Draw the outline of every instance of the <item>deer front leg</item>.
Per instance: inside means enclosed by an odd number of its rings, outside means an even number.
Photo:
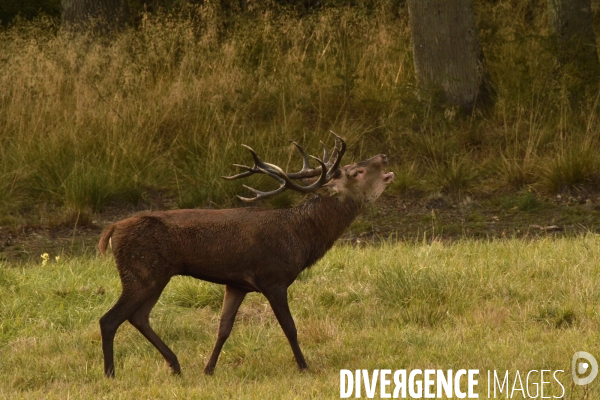
[[[205,374],[212,375],[223,345],[229,336],[232,329],[237,312],[247,292],[226,284],[222,310],[217,340],[210,358],[204,370]]]
[[[280,325],[282,328],[289,342],[300,370],[308,369],[308,366],[305,360],[297,340],[297,330],[289,308],[287,296],[287,288],[277,288],[277,289],[263,293],[268,300]]]

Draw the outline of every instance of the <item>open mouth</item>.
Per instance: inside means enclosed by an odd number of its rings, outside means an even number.
[[[383,175],[383,182],[387,184],[391,183],[394,179],[394,173],[392,172],[388,172]]]

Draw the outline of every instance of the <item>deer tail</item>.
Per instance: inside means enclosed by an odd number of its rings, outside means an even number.
[[[105,255],[108,244],[109,246],[110,239],[116,227],[116,224],[112,224],[105,228],[101,235],[98,245],[98,247],[102,255]]]

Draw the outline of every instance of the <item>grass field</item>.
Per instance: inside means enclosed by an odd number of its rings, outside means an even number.
[[[480,369],[479,398],[486,398],[486,371],[522,373],[535,369],[560,370],[566,399],[600,398],[600,378],[584,388],[571,383],[571,358],[577,350],[600,356],[600,248],[597,235],[576,236],[571,226],[597,229],[600,180],[600,116],[597,93],[571,102],[570,77],[557,72],[544,1],[505,0],[475,2],[486,67],[497,96],[494,108],[468,116],[418,96],[405,2],[389,1],[323,8],[304,14],[271,2],[242,15],[230,15],[215,2],[140,16],[139,26],[105,37],[64,32],[57,21],[44,17],[0,28],[0,231],[0,398],[339,398],[340,369]],[[234,194],[244,194],[240,183],[221,180],[235,171],[231,164],[250,162],[242,143],[252,146],[266,160],[295,171],[300,160],[287,139],[295,139],[315,155],[322,139],[332,146],[331,128],[348,142],[347,163],[385,152],[397,177],[389,189],[384,229],[374,225],[376,211],[352,227],[355,237],[367,231],[391,233],[406,241],[364,246],[338,245],[289,289],[290,303],[310,372],[299,373],[288,344],[265,299],[256,294],[247,297],[212,378],[201,373],[216,336],[222,288],[190,279],[174,278],[151,315],[153,326],[179,357],[184,375],[173,377],[157,351],[126,322],[116,336],[116,381],[104,379],[98,318],[114,304],[121,290],[112,257],[99,258],[87,243],[105,222],[153,204],[171,208],[238,206]],[[442,232],[491,238],[555,225],[566,232],[563,238],[437,241],[431,237]],[[51,249],[71,249],[40,259],[37,249],[61,236]],[[286,207],[298,198],[282,194],[266,206]],[[399,202],[406,199],[414,204],[408,217]],[[552,384],[544,395],[560,396],[561,388]],[[2,251],[13,246],[20,257],[5,257]],[[27,247],[43,229],[49,235]],[[558,194],[567,205],[563,208],[553,205]],[[427,232],[428,240],[413,241]]]
[[[510,371],[510,383],[518,369],[524,381],[527,370],[564,370],[558,376],[569,399],[596,398],[600,393],[600,380],[584,387],[571,384],[571,355],[582,350],[600,357],[600,248],[597,234],[584,237],[534,240],[460,241],[453,243],[390,243],[363,247],[336,246],[314,267],[304,272],[289,290],[290,305],[298,327],[300,341],[311,370],[305,374],[298,371],[286,340],[264,298],[256,293],[246,299],[213,377],[205,377],[201,371],[214,343],[222,289],[190,278],[173,278],[154,310],[150,322],[180,358],[183,376],[173,376],[156,350],[128,322],[121,327],[116,338],[116,381],[103,378],[98,318],[111,307],[121,290],[112,257],[102,258],[92,255],[65,260],[50,254],[47,261],[20,265],[0,263],[0,397],[11,398],[339,398],[340,369],[479,369],[479,398],[487,398],[486,370]],[[547,384],[544,396],[561,396],[561,387]]]

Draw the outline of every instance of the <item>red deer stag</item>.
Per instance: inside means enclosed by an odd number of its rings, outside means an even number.
[[[234,165],[246,171],[224,179],[239,179],[255,174],[265,174],[281,183],[279,188],[266,193],[243,185],[257,196],[251,198],[237,197],[246,202],[275,195],[289,189],[303,193],[316,193],[315,197],[296,207],[288,209],[243,208],[218,210],[190,209],[141,213],[108,226],[101,235],[99,249],[103,255],[110,242],[122,284],[122,294],[116,303],[100,320],[105,376],[114,377],[113,343],[117,329],[126,319],[139,330],[160,352],[174,373],[180,373],[180,365],[176,356],[149,325],[149,314],[172,275],[186,275],[226,286],[216,343],[204,370],[206,374],[213,374],[222,346],[231,332],[237,311],[248,292],[260,292],[266,297],[290,344],[299,368],[306,369],[307,365],[298,343],[296,327],[288,306],[287,289],[303,270],[311,266],[327,252],[360,212],[364,205],[377,199],[394,177],[392,172],[385,173],[387,157],[381,154],[361,162],[339,167],[346,148],[345,142],[334,133],[337,144],[330,154],[323,143],[324,159],[311,156],[320,166],[311,169],[308,156],[301,146],[293,141],[303,160],[303,168],[297,173],[287,173],[275,165],[263,162],[250,147],[244,146],[254,158],[254,166]]]

